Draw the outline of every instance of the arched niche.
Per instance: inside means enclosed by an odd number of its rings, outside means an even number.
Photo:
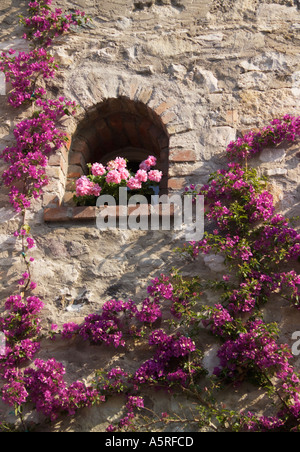
[[[108,99],[94,107],[79,124],[73,138],[69,154],[69,165],[67,175],[67,180],[65,202],[73,198],[75,179],[88,172],[87,163],[99,162],[104,164],[118,156],[127,158],[129,168],[136,170],[139,164],[150,155],[154,155],[157,159],[157,168],[163,172],[163,177],[160,186],[160,194],[167,194],[168,190],[169,146],[169,136],[166,128],[161,119],[151,108],[139,101],[133,101],[124,97]]]

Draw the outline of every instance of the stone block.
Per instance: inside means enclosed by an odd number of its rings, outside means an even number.
[[[140,83],[137,81],[133,81],[130,86],[129,91],[130,99],[135,100],[135,97],[138,90],[140,86]]]
[[[259,160],[266,163],[269,162],[278,162],[283,161],[286,155],[286,151],[283,149],[277,148],[267,148],[263,150],[262,150],[259,157]]]
[[[51,207],[58,207],[60,203],[60,199],[59,198],[56,194],[50,193],[44,193],[43,198],[43,206],[46,207],[50,208]]]
[[[198,168],[198,162],[197,164],[189,162],[183,162],[185,163],[179,162],[172,162],[172,163],[169,168],[169,176],[172,177],[177,177],[190,176],[195,175],[196,172]]]
[[[153,90],[152,88],[143,88],[138,95],[138,100],[146,104],[148,103],[151,97]]]
[[[50,156],[48,160],[48,166],[60,166],[62,157],[61,154],[57,153],[55,153]]]
[[[175,101],[171,99],[163,102],[157,107],[153,110],[159,115],[162,115],[165,111],[169,109],[173,106],[174,106],[175,102]]]
[[[213,145],[217,148],[221,146],[225,148],[226,148],[230,141],[234,141],[236,138],[236,131],[234,128],[227,126],[220,126],[216,127],[212,127],[210,134],[207,134],[206,138],[209,144]]]
[[[46,173],[49,179],[58,179],[63,185],[65,182],[65,175],[62,170],[60,166],[49,166],[46,171]]]
[[[172,162],[194,162],[197,160],[195,151],[193,150],[188,150],[176,149],[174,150],[170,150],[169,159]]]
[[[214,93],[222,91],[218,86],[218,81],[211,71],[198,67],[196,67],[194,71],[194,81],[199,84],[201,85],[211,93]]]
[[[265,171],[266,175],[271,176],[282,175],[286,175],[287,173],[287,169],[283,168],[271,168],[273,169],[268,169]]]
[[[73,213],[72,217],[75,221],[77,219],[86,220],[92,220],[96,218],[96,207],[90,206],[88,207],[74,207],[73,209]]]
[[[186,182],[185,178],[170,178],[168,181],[168,189],[175,190],[181,190],[186,186]]]
[[[238,111],[236,110],[228,110],[226,113],[226,122],[229,124],[237,123],[239,118]]]
[[[204,261],[206,265],[210,268],[210,270],[218,273],[219,272],[226,272],[227,268],[225,264],[224,263],[225,260],[223,256],[212,254],[213,255],[208,255],[204,256]]]
[[[77,165],[69,165],[68,172],[68,178],[78,178],[85,174],[81,166]]]
[[[177,118],[176,114],[173,112],[167,112],[167,113],[161,116],[162,121],[165,125],[172,122],[173,121]]]
[[[62,153],[58,153],[56,154],[52,154],[49,159],[48,163],[49,167],[58,168],[60,168],[64,176],[66,175],[67,169],[67,161],[63,158]]]
[[[66,207],[59,207],[55,208],[46,208],[44,211],[44,221],[47,222],[63,222],[68,221],[73,218],[72,217],[72,208]]]

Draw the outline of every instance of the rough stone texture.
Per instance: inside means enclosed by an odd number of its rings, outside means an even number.
[[[225,163],[224,152],[227,144],[245,131],[265,125],[272,119],[287,113],[299,115],[300,80],[299,43],[300,14],[298,1],[274,0],[176,0],[117,0],[113,2],[92,0],[56,1],[57,6],[69,9],[83,8],[93,19],[93,24],[59,39],[52,50],[61,65],[56,80],[48,84],[54,95],[60,94],[79,103],[81,107],[77,117],[63,121],[62,127],[70,136],[69,144],[50,159],[49,172],[51,180],[41,202],[35,202],[28,217],[37,245],[32,277],[40,282],[37,292],[47,304],[44,314],[45,328],[51,324],[82,320],[86,314],[99,310],[105,300],[120,297],[141,300],[152,277],[177,265],[188,276],[199,274],[205,278],[217,278],[224,265],[218,257],[198,261],[196,265],[184,263],[172,250],[185,240],[181,233],[174,231],[113,231],[101,232],[96,228],[93,211],[75,213],[69,205],[74,180],[81,174],[90,155],[90,143],[113,129],[102,127],[99,112],[107,99],[129,99],[135,107],[143,105],[143,110],[135,111],[135,117],[147,119],[148,137],[153,138],[158,129],[164,130],[168,139],[169,179],[166,186],[173,192],[181,192],[187,183],[206,184],[209,174]],[[299,146],[284,145],[275,151],[266,150],[253,162],[260,172],[269,176],[269,186],[275,197],[277,210],[289,216],[299,215],[300,193]],[[101,347],[93,347],[74,341],[65,343],[44,343],[40,357],[55,357],[66,365],[69,377],[89,379],[94,369],[120,363],[133,370],[148,354],[143,347],[119,355]],[[18,218],[8,205],[7,191],[1,186],[0,202],[0,278],[2,301],[14,290],[21,271],[19,250],[12,235],[18,224]],[[21,38],[23,32],[18,23],[18,14],[24,14],[26,2],[18,0],[2,0],[0,8],[0,50],[24,50],[28,46]],[[113,400],[103,408],[93,408],[48,429],[54,431],[102,431],[120,408],[118,400]],[[272,300],[272,309],[266,309],[266,319],[278,321],[283,328],[282,340],[291,344],[291,333],[300,329],[300,315],[279,300]],[[0,73],[0,148],[13,144],[13,128],[28,112],[11,110],[7,105],[2,79]],[[254,401],[265,402],[254,388],[247,386],[225,395],[227,407],[251,407]],[[203,333],[201,341],[209,371],[214,367],[216,348],[210,336]],[[163,401],[163,412],[175,407],[172,398],[150,396],[151,407],[159,410]],[[118,127],[120,116],[128,134],[136,129],[136,122],[126,122],[118,104],[113,131]],[[90,122],[97,125],[99,136],[86,127],[82,138],[79,133],[81,125]],[[218,301],[214,294],[205,294],[205,302],[214,303]],[[138,136],[142,135],[142,126],[138,125]],[[6,167],[0,160],[0,173]],[[166,149],[161,140],[157,148]],[[135,131],[130,142],[137,136]]]

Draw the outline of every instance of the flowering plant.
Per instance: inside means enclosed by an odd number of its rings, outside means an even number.
[[[155,194],[155,189],[159,184],[162,178],[162,172],[154,168],[158,160],[154,156],[150,156],[140,164],[139,169],[135,174],[127,168],[128,161],[122,157],[118,157],[114,160],[110,161],[106,166],[100,163],[88,164],[90,173],[79,178],[76,182],[76,193],[74,196],[74,200],[77,205],[95,205],[98,196],[106,194],[111,195],[119,202],[119,187],[126,187],[133,194],[140,194],[148,197]]]
[[[235,141],[230,142],[226,150],[229,158],[232,159],[245,159],[250,158],[257,154],[265,147],[272,147],[278,145],[284,141],[293,142],[300,136],[300,117],[294,117],[288,114],[283,116],[283,118],[278,118],[271,121],[270,124],[264,127],[258,132],[251,131],[247,133],[241,138],[239,138]]]
[[[91,19],[82,11],[76,9],[75,13],[64,14],[62,8],[57,8],[53,11],[51,8],[52,0],[38,0],[36,1],[29,2],[28,17],[21,16],[21,23],[27,28],[27,32],[23,36],[25,40],[30,40],[37,44],[45,46],[49,46],[55,38],[70,30],[72,26],[81,26]]]
[[[21,255],[26,268],[18,282],[21,293],[9,296],[4,306],[6,313],[0,315],[0,330],[6,337],[5,351],[0,357],[1,395],[3,402],[14,407],[26,431],[22,417],[23,405],[35,409],[51,420],[56,420],[63,412],[73,416],[78,409],[105,402],[110,395],[126,395],[125,415],[117,425],[109,425],[107,431],[133,429],[137,411],[145,410],[146,400],[140,394],[146,385],[182,391],[197,400],[198,415],[191,421],[199,427],[208,426],[218,431],[217,421],[223,430],[274,431],[300,431],[300,374],[294,370],[290,348],[279,340],[279,330],[276,324],[264,322],[260,307],[274,296],[287,296],[297,309],[300,305],[300,276],[292,269],[287,271],[288,264],[294,264],[300,253],[300,235],[283,216],[275,215],[272,197],[266,190],[265,181],[257,177],[255,172],[231,162],[227,170],[220,170],[212,175],[208,185],[199,190],[207,200],[207,220],[216,228],[200,242],[192,243],[186,249],[195,259],[200,252],[222,253],[234,276],[226,273],[221,281],[203,281],[199,278],[182,278],[178,273],[153,279],[140,308],[132,301],[109,300],[102,307],[102,313],[88,315],[80,326],[72,322],[63,325],[60,336],[67,340],[75,334],[90,343],[125,349],[131,341],[140,340],[148,333],[147,354],[135,368],[123,369],[116,367],[98,374],[98,378],[91,387],[78,380],[67,385],[64,366],[53,358],[46,361],[34,357],[39,350],[42,337],[40,314],[44,304],[39,297],[29,294],[37,285],[31,279],[30,263],[35,260],[26,254],[36,245],[24,220],[31,198],[39,197],[47,182],[44,171],[49,153],[59,148],[65,139],[64,133],[55,127],[57,120],[74,112],[75,105],[60,97],[58,101],[42,99],[46,91],[35,86],[37,77],[53,77],[56,64],[43,49],[13,57],[13,50],[0,56],[0,70],[4,71],[13,88],[8,99],[11,105],[18,107],[30,103],[39,108],[30,118],[19,123],[15,129],[16,146],[4,149],[1,156],[10,167],[3,173],[4,184],[11,188],[10,200],[17,211],[22,213],[22,224],[14,235],[22,244]],[[83,196],[96,196],[107,188],[112,191],[123,183],[130,191],[142,190],[148,182],[152,186],[161,180],[162,174],[153,168],[157,161],[151,155],[133,176],[126,168],[127,162],[119,158],[104,168],[99,162],[91,166],[91,175],[82,181]],[[273,415],[228,411],[212,402],[212,391],[227,381],[236,384],[249,379],[267,390],[280,404]],[[84,20],[85,14],[78,11],[73,15],[63,15],[61,10],[50,10],[51,0],[37,0],[29,3],[29,18],[23,23],[30,30],[24,37],[33,43],[48,46],[54,38]],[[230,157],[247,158],[267,145],[278,144],[283,140],[294,141],[299,134],[300,120],[287,115],[256,134],[252,133],[228,146]],[[210,381],[211,389],[199,384],[200,377],[205,371],[200,361],[203,342],[199,336],[201,326],[223,341],[217,355],[220,361]],[[223,291],[215,306],[199,306],[200,296],[207,287]],[[151,423],[190,422],[190,419],[169,416],[164,412]],[[167,302],[175,320],[165,332],[163,321]],[[194,186],[186,191],[198,195]],[[161,327],[153,330],[156,320]],[[6,428],[1,419],[0,430]]]
[[[24,52],[20,52],[15,57],[16,51],[11,49],[7,52],[2,52],[0,56],[0,70],[5,73],[6,82],[11,84],[11,91],[8,100],[11,105],[16,108],[26,103],[30,103],[43,96],[47,93],[42,86],[37,86],[38,79],[41,77],[46,80],[54,77],[55,72],[58,68],[53,57],[44,49],[34,49],[28,53]]]

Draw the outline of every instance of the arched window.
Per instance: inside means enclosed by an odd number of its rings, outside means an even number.
[[[127,159],[129,169],[135,172],[138,168],[140,163],[150,155],[156,156],[157,162],[157,168],[163,172],[163,177],[161,181],[159,190],[160,194],[168,194],[169,142],[169,136],[165,126],[159,116],[145,104],[124,97],[108,99],[93,109],[79,125],[73,139],[69,155],[69,164],[66,189],[65,203],[71,203],[76,179],[88,172],[87,164],[96,162],[104,164],[117,157],[123,157]]]

